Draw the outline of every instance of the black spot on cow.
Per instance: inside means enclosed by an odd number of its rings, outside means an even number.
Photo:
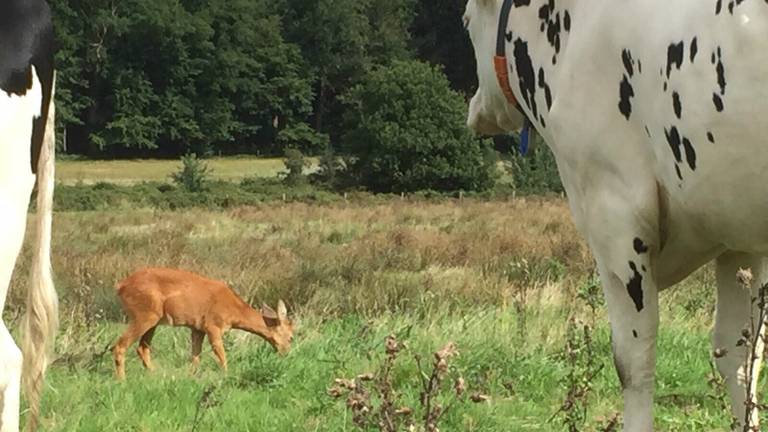
[[[713,93],[713,102],[715,107],[718,112],[722,112],[724,108],[724,105],[721,97],[717,93]]]
[[[667,141],[672,151],[676,161],[679,163],[682,162],[681,144],[682,144],[680,135],[678,130],[676,126],[672,126],[670,130],[665,129],[665,133]]]
[[[515,65],[518,77],[520,91],[527,106],[533,114],[533,118],[538,118],[538,111],[535,99],[536,87],[536,79],[533,65],[528,50],[528,43],[519,38],[514,41],[514,53]]]
[[[633,247],[636,253],[638,254],[642,254],[648,252],[648,248],[641,239],[636,237],[633,241]]]
[[[693,63],[698,52],[698,46],[697,39],[695,36],[692,40],[690,47],[690,59],[691,63]]]
[[[642,64],[640,60],[637,61],[638,69],[638,73],[641,74],[642,74]]]
[[[538,12],[539,18],[542,22],[540,28],[542,32],[546,31],[547,40],[554,49],[556,54],[560,52],[561,44],[561,22],[560,13],[555,11],[555,4],[554,0],[550,0],[540,7]]]
[[[32,87],[34,78],[32,68],[34,67],[42,88],[42,97],[39,117],[32,119],[32,133],[30,145],[31,161],[31,172],[36,173],[40,153],[43,143],[53,87],[54,59],[56,48],[50,9],[44,0],[2,0],[0,4],[0,90],[9,95],[23,96]]]
[[[651,134],[649,129],[647,125],[645,127],[645,131],[648,137],[651,138]]]
[[[642,281],[643,277],[638,271],[635,263],[630,260],[629,267],[634,272],[626,286],[628,293],[634,304],[636,308],[637,312],[641,312],[644,307],[643,298],[644,296],[642,288]]]
[[[714,65],[716,62],[716,55],[714,51],[711,55],[711,63]]]
[[[641,268],[643,272],[646,272],[647,270],[645,265],[642,265]]]
[[[564,13],[563,22],[563,27],[566,32],[570,32],[571,26],[571,18],[570,14],[568,10],[567,9]]]
[[[678,164],[675,164],[675,169],[677,177],[681,180],[683,179],[682,174],[680,168]]]
[[[630,100],[635,94],[632,86],[629,81],[627,76],[625,74],[620,84],[620,89],[619,94],[620,98],[618,106],[621,113],[628,121],[630,118],[632,109],[631,100]]]
[[[711,143],[715,143],[715,139],[713,133],[710,131],[708,131],[707,134],[707,138]]]
[[[717,16],[722,10],[722,0],[717,0],[716,4],[715,13]]]
[[[28,90],[32,88],[33,82],[32,67],[27,67],[20,70],[12,70],[2,74],[0,84],[0,89],[10,97],[11,95],[24,96]]]
[[[665,81],[663,85],[663,88],[664,92],[667,92],[668,88],[668,82]]]
[[[552,106],[552,95],[550,87],[546,81],[545,72],[540,66],[538,74],[538,85],[544,92],[548,111],[550,111]]]
[[[735,3],[733,0],[731,0],[728,5],[728,9],[730,14],[733,15],[733,14]]]
[[[684,53],[684,44],[682,41],[676,44],[671,44],[668,46],[667,59],[667,63],[666,74],[669,79],[673,65],[679,70],[682,65],[683,61]]]
[[[514,6],[517,7],[529,6],[530,4],[530,0],[514,0],[513,3]]]
[[[630,50],[624,49],[621,54],[622,61],[625,69],[629,77],[632,78],[634,74],[634,63]]]
[[[718,46],[717,55],[717,61],[716,68],[717,80],[721,95],[725,95],[726,82],[725,75],[725,71],[724,66],[722,62],[722,57],[721,50]]]
[[[505,33],[505,38],[508,43],[512,43],[511,42],[513,38],[513,32],[509,31]]]
[[[696,170],[696,158],[697,158],[695,150],[688,138],[683,137],[682,142],[684,150],[685,150],[686,160],[691,170]]]
[[[633,336],[634,338],[638,338],[638,332],[634,329],[632,330]]]
[[[675,91],[672,96],[673,102],[673,107],[675,114],[678,119],[681,119],[682,111],[682,106],[679,93]]]

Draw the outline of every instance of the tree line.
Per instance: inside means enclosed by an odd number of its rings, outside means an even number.
[[[188,153],[281,155],[288,146],[316,156],[330,151],[343,152],[353,139],[369,139],[354,129],[362,120],[353,111],[360,111],[364,95],[382,96],[380,91],[364,90],[367,81],[379,82],[382,71],[397,63],[407,76],[410,69],[402,64],[430,63],[445,78],[453,92],[466,98],[476,87],[474,52],[461,24],[465,0],[51,0],[60,48],[58,53],[57,104],[59,141],[62,152],[102,158],[125,157],[174,157]],[[429,79],[433,73],[415,65],[415,74]],[[448,109],[451,123],[460,118],[455,104]]]

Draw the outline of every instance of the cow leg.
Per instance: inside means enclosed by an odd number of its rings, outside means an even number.
[[[737,346],[744,328],[750,327],[750,317],[755,318],[755,329],[758,315],[757,302],[753,303],[751,299],[757,297],[764,274],[763,269],[764,259],[758,256],[736,253],[727,253],[716,259],[717,299],[714,330],[712,336],[713,348],[718,351],[715,360],[719,371],[725,380],[731,401],[732,413],[737,423],[736,430],[742,430],[746,412],[747,383],[746,376],[747,353],[744,346]],[[754,276],[751,290],[744,289],[736,280],[736,273],[741,268],[751,268]],[[751,414],[751,426],[758,427],[758,418],[756,408]],[[755,372],[759,372],[759,363]],[[752,393],[754,396],[754,389],[755,380]]]
[[[0,432],[17,432],[19,424],[20,381],[22,370],[22,354],[2,320],[2,315],[10,282],[18,255],[21,249],[25,233],[28,203],[35,179],[29,168],[29,135],[26,135],[25,147],[20,141],[4,142],[0,149],[0,214],[2,218],[0,225]],[[8,129],[4,119],[0,119],[0,138],[14,137],[16,132]],[[4,108],[2,102],[0,97],[0,108]]]
[[[615,260],[616,254],[610,258],[615,261],[610,267],[602,265],[598,262],[612,330],[612,344],[615,366],[623,389],[624,405],[624,430],[628,432],[648,432],[653,430],[653,398],[655,381],[655,355],[658,324],[658,297],[657,288],[652,275],[647,252],[640,254],[624,255],[626,259]]]

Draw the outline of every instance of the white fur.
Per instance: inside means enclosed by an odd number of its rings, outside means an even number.
[[[32,71],[32,87],[22,96],[0,92],[0,239],[0,313],[4,307],[13,270],[24,239],[29,201],[36,179],[31,170],[31,141],[34,119],[41,117],[42,85],[33,66]],[[50,273],[50,231],[53,178],[53,103],[51,103],[45,139],[41,151],[41,161],[38,180],[39,184],[37,226],[37,247],[33,264],[33,286],[29,292],[26,323],[33,323],[25,335],[25,352],[28,347],[35,358],[29,359],[34,367],[24,368],[24,376],[37,374],[48,358],[47,352],[35,348],[41,345],[47,347],[52,336],[49,323],[56,323],[55,314],[56,300]],[[23,360],[22,354],[12,338],[5,324],[0,320],[0,432],[16,432],[19,427],[19,402]],[[32,391],[28,393],[33,412],[32,418],[36,415],[39,391]],[[39,382],[24,386],[35,390],[39,389]],[[40,322],[46,322],[44,332],[38,330]],[[29,424],[32,429],[36,420],[31,418]]]
[[[762,1],[744,2],[728,13],[729,1],[722,1],[722,13],[715,15],[715,2],[651,0],[633,2],[556,0],[558,11],[568,10],[572,23],[570,32],[561,31],[561,49],[553,65],[554,50],[540,28],[539,9],[546,0],[531,0],[530,6],[513,7],[507,28],[526,42],[537,75],[541,67],[552,90],[552,107],[547,111],[543,89],[538,88],[535,96],[539,111],[545,111],[546,126],[524,108],[554,154],[576,226],[585,237],[598,264],[611,322],[615,361],[624,378],[624,430],[645,432],[653,430],[653,401],[658,320],[658,292],[677,283],[705,263],[716,259],[718,268],[718,310],[712,342],[729,353],[716,362],[728,385],[733,411],[743,421],[746,391],[744,350],[736,346],[742,329],[750,320],[749,294],[739,289],[734,277],[738,267],[753,267],[757,283],[765,281],[764,258],[768,252],[768,201],[764,192],[768,179],[768,124],[763,117],[768,110],[768,57],[762,54],[768,47],[768,4]],[[470,105],[468,124],[479,132],[492,133],[513,128],[492,65],[501,0],[469,0],[465,14],[478,62],[479,88]],[[695,145],[697,160],[695,171],[682,162],[683,181],[678,179],[672,153],[663,131],[675,124]],[[628,120],[618,112],[619,84],[624,73],[621,51],[629,48],[633,58],[642,62],[642,74],[634,65],[632,113]],[[713,92],[719,92],[715,67],[709,57],[720,46],[728,85],[723,113],[713,109]],[[643,267],[644,309],[637,311],[626,286],[633,274],[627,262]],[[666,92],[661,89],[666,76],[668,45],[684,41],[683,69],[673,68]],[[679,92],[684,103],[681,120],[672,112],[672,90]],[[639,255],[631,247],[636,236],[644,241],[649,251]],[[690,62],[690,43],[695,35],[698,43],[698,58]],[[516,97],[522,99],[514,68],[509,76]],[[513,63],[512,44],[507,44],[507,55]],[[717,143],[710,143],[705,133],[713,133]]]

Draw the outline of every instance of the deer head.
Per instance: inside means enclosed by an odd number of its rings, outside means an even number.
[[[261,310],[262,316],[271,333],[268,341],[279,354],[287,354],[290,350],[291,344],[293,337],[293,325],[292,321],[288,319],[286,306],[282,300],[279,300],[277,307],[277,312],[267,305],[263,304]]]

